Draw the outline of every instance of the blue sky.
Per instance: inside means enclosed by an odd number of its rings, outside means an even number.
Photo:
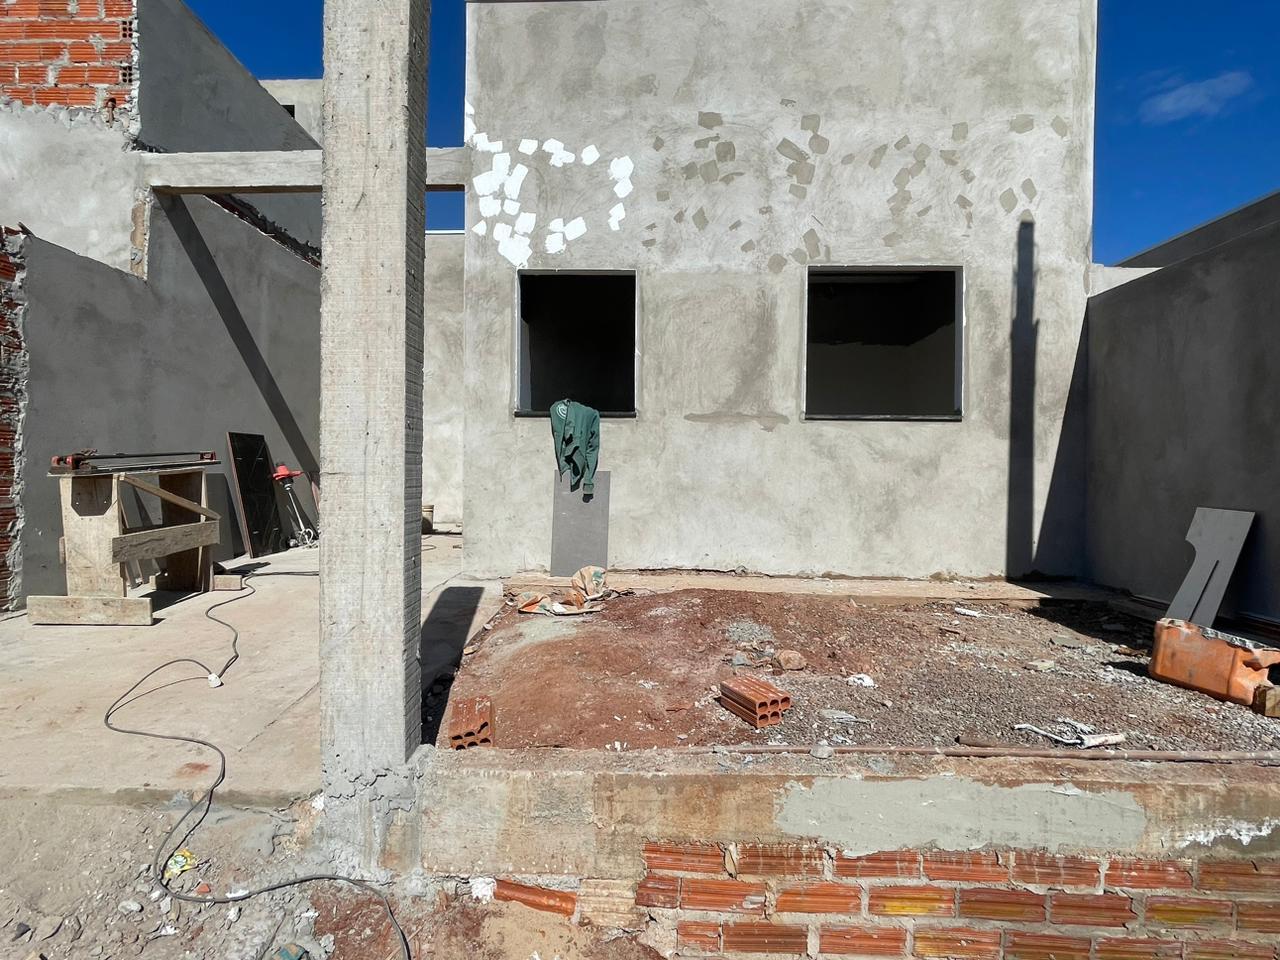
[[[1280,4],[1264,0],[1101,0],[1095,212],[1095,260],[1113,263],[1280,187]],[[320,77],[322,0],[188,0],[189,4],[251,71],[263,78]],[[434,0],[428,144],[444,146],[461,143],[465,0]],[[433,194],[428,205],[429,227],[450,228],[461,226],[461,195]]]

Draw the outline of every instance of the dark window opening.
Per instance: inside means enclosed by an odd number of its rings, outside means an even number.
[[[290,117],[296,117],[296,105],[292,104],[281,104]]]
[[[805,416],[810,419],[873,418],[956,418],[960,416],[961,298],[960,271],[953,269],[907,271],[813,269],[809,273]]]
[[[611,273],[534,273],[519,275],[519,375],[518,412],[547,414],[554,402],[568,398],[595,408],[603,414],[633,414],[635,410],[635,274]]]

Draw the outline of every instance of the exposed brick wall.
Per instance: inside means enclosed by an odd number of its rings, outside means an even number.
[[[22,563],[21,544],[22,512],[21,494],[23,469],[22,428],[26,403],[28,360],[23,334],[23,317],[25,310],[23,287],[25,264],[23,257],[24,235],[8,228],[0,228],[0,609],[11,610],[20,604]]]
[[[32,105],[106,109],[114,98],[116,109],[125,109],[135,97],[135,0],[0,0],[0,98]]]
[[[636,905],[675,928],[677,956],[736,956],[759,954],[979,960],[1280,960],[1280,859],[1250,861],[1109,859],[1050,855],[1031,851],[964,852],[898,851],[851,858],[819,846],[783,845],[649,844],[642,851],[649,872],[637,887]]]

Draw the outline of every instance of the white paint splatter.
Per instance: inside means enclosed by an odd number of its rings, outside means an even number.
[[[501,212],[502,206],[502,202],[495,196],[480,196],[478,202],[479,211],[482,216],[487,218],[496,216]]]
[[[634,170],[634,164],[629,156],[622,156],[612,160],[610,164],[610,177],[615,180],[629,179]]]
[[[468,100],[464,99],[464,114],[469,115],[474,115],[475,111],[474,107]]]
[[[518,149],[521,154],[528,155],[532,155],[537,148],[538,144],[536,140],[525,138],[520,141]]]
[[[511,156],[505,152],[494,155],[493,163],[490,170],[473,178],[473,184],[478,195],[484,196],[496,193],[506,180],[510,170]]]
[[[566,150],[562,142],[553,138],[544,142],[543,150],[551,155],[550,164],[554,167],[559,167],[575,162],[575,154]]]
[[[479,877],[470,879],[469,885],[472,898],[482,903],[492,902],[496,889],[496,880],[492,878]]]
[[[545,237],[545,248],[548,253],[554,254],[562,252],[565,248],[565,239],[563,234],[559,232],[554,232]]]
[[[575,240],[583,235],[587,232],[587,227],[583,217],[578,217],[568,222],[565,226],[564,233],[567,240],[571,241]]]
[[[520,213],[521,205],[518,201],[508,199],[503,202],[502,208],[504,213],[510,216],[515,216]]]
[[[480,236],[486,236],[488,229],[488,222],[485,220],[481,220],[474,225],[472,229],[473,232]]]
[[[516,235],[506,237],[500,241],[498,247],[499,253],[515,266],[521,269],[527,267],[532,250],[529,238],[525,236]],[[495,228],[495,237],[497,232]],[[503,224],[499,226],[507,226]]]
[[[617,232],[620,228],[621,222],[626,216],[625,206],[621,203],[618,203],[610,210],[608,223],[611,230]]]
[[[509,198],[514,199],[518,198],[520,192],[524,181],[529,171],[525,164],[519,163],[515,167],[504,182],[503,187],[504,194]]]
[[[510,224],[504,222],[500,222],[493,227],[493,236],[499,243],[510,238],[512,234],[512,229]]]
[[[550,220],[549,229],[554,232],[563,232],[565,228],[564,220],[561,218],[557,218]]]
[[[615,184],[614,189],[614,193],[620,198],[624,198],[630,195],[634,188],[632,182],[629,178],[622,180]]]
[[[473,141],[474,147],[481,152],[500,153],[503,148],[503,141],[490,141],[486,133],[482,131],[475,134]]]
[[[472,116],[468,115],[464,117],[464,140],[468,143],[473,143],[477,132],[477,126]]]
[[[1222,837],[1232,837],[1246,847],[1254,840],[1272,835],[1280,825],[1280,819],[1266,819],[1258,823],[1252,823],[1241,820],[1217,820],[1208,826],[1184,835],[1179,846],[1188,846],[1194,844],[1209,846]]]
[[[581,151],[581,159],[584,165],[589,166],[593,165],[600,157],[599,151],[595,145],[589,145]]]
[[[536,221],[536,214],[532,211],[526,211],[519,214],[516,220],[515,227],[516,232],[522,234],[530,234],[534,228]]]

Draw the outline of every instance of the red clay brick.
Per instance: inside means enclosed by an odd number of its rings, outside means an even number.
[[[913,879],[921,877],[920,856],[916,851],[890,851],[855,857],[836,856],[834,863],[835,876],[850,878],[892,878]]]
[[[1098,895],[1080,895],[1055,893],[1050,898],[1050,914],[1053,923],[1107,927],[1124,927],[1138,919],[1129,897],[1114,894]]]
[[[1058,856],[1040,853],[1019,853],[1015,855],[1012,871],[1013,881],[1020,883],[1053,886],[1097,886],[1101,879],[1101,867],[1099,863],[1078,857]]]
[[[1185,960],[1275,960],[1276,948],[1274,944],[1262,944],[1237,941],[1216,940],[1214,941],[1193,941],[1186,944]]]
[[[1183,946],[1181,942],[1177,942],[1143,938],[1128,939],[1124,938],[1099,938],[1096,945],[1097,960],[1181,960],[1183,953]]]
[[[50,89],[38,89],[33,92],[33,96],[36,103],[42,106],[54,106],[52,105],[92,107],[97,105],[97,92],[94,88],[76,87],[59,87]]]
[[[1006,935],[1004,954],[1005,960],[1090,960],[1091,948],[1091,939],[1009,931]]]
[[[48,82],[48,67],[42,65],[22,66],[16,67],[16,82],[20,84],[33,85],[41,85]]]
[[[694,921],[679,921],[676,930],[678,947],[718,952],[721,947],[721,926],[717,923]]]
[[[67,48],[68,59],[73,63],[129,63],[132,59],[132,45],[127,42],[122,41],[103,44],[101,50],[93,44],[85,42],[70,43]]]
[[[984,931],[969,929],[917,928],[914,937],[914,954],[919,957],[930,958],[945,958],[949,960],[999,960],[1002,935],[996,931]]]
[[[925,886],[883,886],[870,889],[869,911],[873,914],[889,916],[932,916],[949,917],[955,915],[955,890],[948,888]]]
[[[765,908],[765,887],[763,883],[754,883],[732,880],[685,878],[681,882],[680,905],[683,909],[754,914],[763,916]]]
[[[1254,902],[1242,901],[1237,903],[1237,927],[1242,931],[1276,933],[1280,933],[1280,902]]]
[[[1009,921],[1042,922],[1046,919],[1046,900],[1044,895],[1030,892],[995,889],[960,889],[959,894],[959,916],[966,918]]]
[[[901,957],[906,951],[906,931],[900,928],[886,928],[843,926],[823,926],[820,931],[820,953],[841,955]]]
[[[81,40],[88,41],[95,37],[99,37],[108,42],[121,39],[120,23],[96,21],[37,21],[25,23],[22,33],[22,38],[37,40]],[[5,35],[0,30],[0,36]]]
[[[103,9],[104,15],[108,18],[128,19],[135,16],[134,0],[104,0]]]
[[[708,873],[721,874],[725,872],[723,851],[717,846],[708,844],[672,844],[652,842],[644,844],[643,857],[649,870],[685,873]]]
[[[733,952],[750,953],[807,953],[808,933],[805,926],[764,923],[736,923],[724,925],[722,932],[723,950],[727,953]]]
[[[680,877],[649,874],[637,886],[635,901],[638,906],[671,909],[679,907]]]
[[[833,883],[817,883],[787,888],[779,893],[775,910],[780,913],[815,913],[860,914],[862,907],[862,892],[860,887]]]
[[[568,916],[572,916],[576,908],[576,894],[566,891],[552,890],[499,879],[496,884],[494,898],[501,901],[517,902],[534,909]]]
[[[737,854],[737,870],[740,875],[776,875],[821,876],[824,852],[818,848],[793,844],[767,845],[747,844],[739,847]]]
[[[1149,897],[1146,902],[1145,920],[1148,925],[1164,927],[1180,927],[1203,928],[1231,922],[1233,905],[1230,901],[1181,897]]]
[[[1119,859],[1110,861],[1106,873],[1106,886],[1129,889],[1188,889],[1192,887],[1192,876],[1188,865],[1180,862],[1137,859]]]
[[[0,41],[0,63],[51,63],[57,61],[63,56],[65,49],[62,45],[54,43],[25,43],[6,41]]]
[[[956,852],[926,852],[923,856],[924,875],[932,880],[967,882],[1007,882],[1010,878],[1010,871],[1007,859],[1004,863],[996,853]]]
[[[1261,894],[1280,894],[1280,861],[1202,861],[1199,865],[1198,887],[1203,890],[1218,892],[1235,892]]]

